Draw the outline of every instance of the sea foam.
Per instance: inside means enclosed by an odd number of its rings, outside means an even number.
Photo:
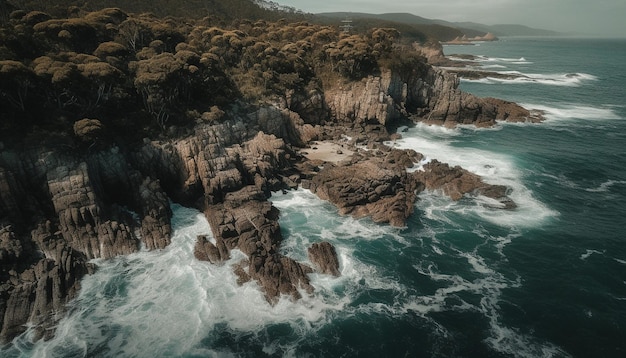
[[[239,286],[232,266],[246,256],[236,249],[231,252],[232,258],[222,265],[214,265],[196,260],[192,254],[197,235],[212,235],[209,226],[203,215],[196,210],[173,205],[173,220],[174,232],[171,244],[164,250],[137,253],[109,260],[97,260],[98,270],[83,280],[80,295],[72,302],[68,315],[60,321],[54,338],[46,342],[40,341],[33,345],[27,343],[32,336],[29,331],[15,341],[13,351],[22,345],[22,356],[59,356],[59,352],[81,357],[98,355],[147,357],[160,356],[177,356],[199,352],[203,355],[226,355],[228,351],[210,349],[211,336],[225,328],[233,332],[261,332],[267,325],[286,324],[296,330],[311,329],[317,324],[323,324],[328,310],[339,310],[349,302],[338,296],[326,301],[324,291],[332,289],[336,282],[320,277],[313,276],[313,284],[322,287],[316,295],[303,294],[303,298],[296,302],[284,297],[274,307],[268,303],[255,281]]]
[[[529,109],[539,110],[543,112],[546,118],[553,121],[557,121],[577,119],[586,120],[616,120],[622,118],[609,106],[598,106],[594,107],[590,106],[582,106],[577,104],[563,103],[555,103],[548,105],[543,104],[521,103],[522,106]]]
[[[568,87],[579,87],[590,81],[596,81],[597,77],[593,75],[584,73],[556,73],[550,74],[530,73],[526,73],[518,71],[501,71],[497,72],[510,78],[507,78],[489,76],[479,79],[462,79],[462,81],[469,82],[488,84],[537,84]]]
[[[423,154],[429,159],[436,159],[454,166],[458,165],[482,177],[485,182],[498,185],[505,185],[512,189],[510,196],[517,204],[518,208],[511,210],[494,209],[489,203],[487,198],[478,198],[474,200],[473,204],[466,201],[454,202],[447,199],[427,199],[434,193],[422,193],[422,200],[438,205],[429,209],[421,207],[431,213],[439,212],[446,216],[446,212],[451,210],[461,214],[471,214],[479,216],[483,219],[505,227],[530,226],[538,225],[546,219],[557,214],[534,198],[531,191],[524,185],[522,172],[516,167],[512,158],[504,154],[496,153],[481,149],[455,146],[455,137],[462,136],[464,128],[448,129],[438,126],[430,126],[423,124],[419,124],[404,134],[402,139],[387,143],[401,149],[413,149]]]

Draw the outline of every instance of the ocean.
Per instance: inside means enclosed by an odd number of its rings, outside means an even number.
[[[476,95],[503,98],[545,112],[546,122],[535,124],[500,124],[487,130],[466,126],[455,129],[418,125],[402,133],[403,138],[389,145],[421,151],[426,157],[461,166],[480,175],[489,183],[508,185],[518,208],[510,211],[494,209],[487,198],[465,198],[456,203],[438,192],[422,192],[406,228],[394,228],[338,215],[335,208],[304,189],[275,195],[270,199],[281,211],[280,222],[284,236],[283,253],[297,260],[307,262],[306,247],[323,240],[333,242],[339,255],[341,278],[312,274],[315,293],[295,302],[285,298],[271,307],[253,281],[238,287],[232,268],[244,255],[235,251],[231,260],[220,266],[194,260],[193,249],[197,234],[211,235],[208,223],[198,211],[173,204],[174,237],[170,246],[162,251],[144,252],[97,263],[101,269],[83,281],[82,289],[51,341],[31,343],[29,331],[0,351],[2,357],[434,357],[626,357],[626,67],[626,40],[551,38],[505,38],[500,41],[466,46],[445,46],[444,52],[474,54],[485,70],[523,74],[523,78],[511,80],[494,79],[462,80],[461,88]]]

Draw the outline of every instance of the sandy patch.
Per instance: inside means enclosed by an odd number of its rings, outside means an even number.
[[[303,149],[302,153],[307,159],[312,160],[319,160],[327,162],[339,162],[348,159],[350,159],[354,152],[338,144],[328,141],[315,141],[310,143],[310,148]]]

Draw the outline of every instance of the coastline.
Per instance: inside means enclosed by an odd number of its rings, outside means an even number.
[[[282,238],[278,211],[268,200],[272,192],[305,187],[336,206],[339,213],[404,228],[414,209],[419,191],[439,189],[456,201],[468,196],[486,196],[502,204],[503,211],[516,208],[504,186],[488,184],[465,169],[433,161],[422,172],[408,172],[424,157],[416,151],[393,149],[383,144],[395,135],[387,130],[401,121],[411,120],[446,126],[471,125],[488,128],[498,121],[539,121],[541,116],[508,101],[480,98],[459,90],[459,77],[422,61],[420,57],[410,58],[413,68],[377,68],[373,73],[355,73],[347,66],[340,85],[279,92],[282,96],[272,102],[250,103],[238,102],[229,107],[212,106],[204,112],[187,111],[194,120],[189,126],[168,126],[169,114],[154,110],[154,100],[171,98],[143,83],[166,78],[148,74],[163,61],[176,64],[176,69],[191,77],[216,56],[201,57],[181,45],[176,55],[164,51],[156,40],[137,56],[147,56],[136,70],[140,75],[133,83],[145,91],[138,91],[163,134],[136,142],[124,142],[124,136],[109,137],[101,120],[90,118],[77,119],[73,124],[63,115],[48,126],[71,124],[69,129],[38,142],[41,128],[33,125],[33,137],[5,145],[0,154],[0,188],[2,192],[2,237],[4,283],[2,340],[7,342],[25,331],[30,324],[35,339],[53,337],[55,325],[79,290],[81,279],[95,270],[92,259],[110,259],[144,250],[158,251],[170,246],[172,231],[170,200],[202,211],[210,226],[213,238],[197,237],[194,252],[196,259],[219,265],[232,257],[234,249],[246,256],[234,268],[238,283],[257,282],[269,304],[274,306],[284,296],[297,300],[316,290],[309,279],[312,273],[328,274],[336,272],[337,259],[332,246],[310,246],[311,265],[296,261],[280,252]],[[126,19],[129,15],[116,8],[92,16],[103,21]],[[42,57],[39,61],[48,65],[35,68],[47,79],[58,63]],[[74,65],[68,61],[64,66],[83,70],[88,77],[89,64]],[[211,30],[233,37],[244,36],[234,31]],[[337,144],[347,135],[354,139],[348,145]],[[42,23],[53,27],[56,20],[45,19]],[[99,61],[107,70],[114,65]],[[6,67],[24,69],[11,62]],[[214,75],[225,76],[226,72],[215,71]],[[111,70],[115,76],[123,72]]]
[[[427,110],[415,115],[416,127],[406,120],[386,122],[387,141],[382,139],[382,128],[369,122],[350,127],[354,120],[346,114],[341,122],[299,122],[293,113],[274,107],[246,107],[212,123],[198,123],[193,132],[142,141],[142,148],[121,145],[117,150],[126,158],[136,157],[119,168],[158,178],[166,196],[175,197],[177,184],[197,175],[199,181],[190,180],[186,206],[172,204],[171,243],[164,248],[94,260],[99,269],[80,280],[81,287],[66,313],[54,311],[61,319],[51,340],[32,342],[36,327],[0,349],[0,356],[45,356],[55,352],[127,356],[140,355],[300,355],[457,356],[462,352],[471,357],[500,356],[592,356],[619,357],[626,348],[621,323],[625,253],[623,236],[625,191],[622,142],[626,141],[626,112],[621,70],[625,48],[622,41],[507,41],[470,47],[465,51],[488,58],[493,71],[515,70],[525,74],[544,74],[523,81],[499,80],[461,81],[459,89],[483,97],[494,96],[546,111],[540,125],[499,123],[481,130],[472,124],[447,128],[426,124]],[[405,226],[374,223],[372,218],[355,219],[356,209],[342,217],[339,208],[302,186],[316,176],[334,174],[364,178],[350,173],[374,173],[406,158],[389,153],[379,142],[394,148],[415,149],[424,156],[415,166],[397,171],[419,172],[432,159],[469,170],[491,184],[505,185],[518,208],[503,211],[500,204],[469,192],[456,202],[440,189],[420,191]],[[300,287],[301,299],[285,294],[273,305],[256,277],[244,282],[250,272],[249,257],[242,249],[231,250],[225,262],[221,256],[233,241],[228,237],[219,245],[204,212],[189,208],[204,205],[193,201],[211,180],[230,195],[222,203],[260,227],[266,224],[252,215],[264,206],[261,193],[245,190],[240,197],[257,197],[259,204],[245,204],[235,196],[236,174],[248,185],[267,176],[284,160],[294,160],[264,186],[273,188],[269,200],[278,211],[282,240],[278,252],[313,269],[307,249],[326,240],[335,247],[340,277],[316,272],[307,274],[313,294]],[[307,144],[296,144],[296,133],[308,143],[328,141],[359,149],[345,164],[306,160]],[[109,168],[119,157],[105,155],[109,149],[95,146],[82,152],[88,162],[90,184],[102,188],[120,175],[105,175],[92,157],[100,156]],[[17,152],[27,170],[43,163],[69,163],[49,154],[60,149],[52,148],[42,157]],[[372,105],[381,97],[359,96],[365,86],[347,85],[343,97],[355,96],[372,113],[384,113]],[[194,255],[197,242],[206,243],[198,235],[215,245],[205,250],[217,263],[199,261]],[[231,238],[235,229],[249,226],[245,220],[234,220],[219,230]],[[364,193],[363,186],[334,185],[320,178],[327,188]],[[284,155],[272,155],[276,143],[271,135],[286,142]],[[281,266],[280,275],[291,276],[280,258],[264,268]],[[14,149],[12,141],[4,141],[0,162]],[[592,75],[586,79],[564,77],[568,72]],[[28,189],[30,179],[9,173]],[[364,201],[378,193],[374,190],[352,202]],[[247,140],[261,129],[265,134],[253,141]],[[143,193],[156,192],[153,184],[144,186]],[[229,162],[220,150],[241,160]],[[511,64],[523,57],[531,64]]]

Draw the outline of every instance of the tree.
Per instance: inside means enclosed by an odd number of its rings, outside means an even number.
[[[353,35],[344,38],[337,42],[328,45],[325,52],[331,63],[332,68],[344,76],[351,79],[358,79],[376,70],[378,66],[376,59],[373,53],[373,49],[365,39],[358,35]]]
[[[32,64],[34,73],[40,80],[45,85],[43,89],[46,93],[47,99],[59,109],[65,109],[75,104],[78,100],[72,89],[72,80],[79,78],[79,72],[75,63],[55,60],[47,56],[43,56],[34,60]]]
[[[400,32],[394,28],[378,28],[372,30],[369,36],[371,40],[371,45],[374,51],[376,56],[390,55],[393,47],[394,42],[400,38]]]
[[[40,79],[43,84],[49,101],[55,104],[57,109],[75,112],[79,115],[88,114],[105,103],[110,97],[113,87],[120,82],[124,75],[121,71],[107,63],[101,61],[97,57],[85,54],[79,54],[71,52],[57,53],[57,60],[47,56],[39,57],[33,61],[34,72]]]
[[[154,39],[148,23],[137,18],[132,17],[125,20],[118,27],[118,41],[127,45],[132,50],[136,52],[149,44]]]
[[[4,61],[0,61],[0,97],[5,100],[13,106],[23,112],[26,108],[25,104],[27,99],[28,93],[33,83],[34,77],[33,71],[20,62],[11,60],[6,60]]]
[[[91,62],[77,65],[83,79],[82,88],[86,101],[84,111],[87,113],[99,107],[110,99],[113,87],[124,77],[122,72],[108,63],[104,62]]]
[[[97,140],[102,134],[104,127],[98,119],[93,119],[85,118],[75,122],[73,126],[73,130],[76,137],[78,137],[81,141],[86,142],[93,142]]]

